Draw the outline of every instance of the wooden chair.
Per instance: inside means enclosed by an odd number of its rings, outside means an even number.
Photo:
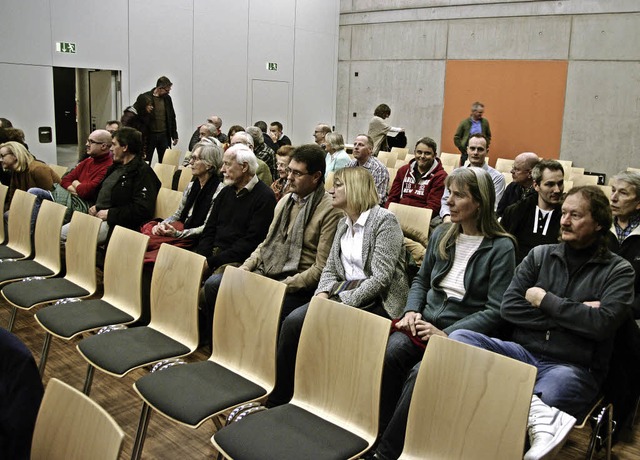
[[[578,186],[589,185],[598,185],[598,176],[592,175],[579,175],[581,176],[576,176],[572,177],[573,184],[576,188]]]
[[[153,169],[161,183],[161,187],[171,189],[173,178],[174,173],[177,168],[177,166],[161,163],[156,163],[153,168]]]
[[[118,460],[124,439],[124,433],[115,421],[100,405],[69,385],[53,377],[48,383],[38,414],[34,431],[31,450],[31,460],[57,460],[80,459],[107,460]]]
[[[410,159],[397,159],[394,166],[395,169],[399,169],[403,166],[404,166],[410,162]]]
[[[378,160],[382,162],[385,166],[392,168],[396,166],[395,165],[397,158],[397,153],[388,152],[384,151],[380,151],[378,154]]]
[[[382,365],[390,328],[389,320],[356,308],[318,297],[313,297],[302,329],[297,355],[293,398],[290,403],[257,413],[224,427],[213,435],[212,442],[218,451],[227,458],[246,458],[247,453],[269,452],[269,458],[288,459],[317,458],[356,458],[371,447],[377,436]]]
[[[572,167],[572,161],[568,160],[561,160],[559,159],[555,161],[558,161],[562,166],[564,171],[565,177],[566,178],[567,178],[571,175]]]
[[[162,164],[171,165],[177,168],[179,166],[182,153],[179,149],[167,149],[164,154]]]
[[[457,166],[452,164],[442,164],[443,168],[447,174],[451,174],[453,170],[457,168]]]
[[[505,185],[506,185],[510,184],[513,180],[513,177],[511,173],[506,172],[502,172],[502,174],[505,179]]]
[[[400,458],[406,460],[433,458],[452,459],[522,459],[528,415],[537,371],[535,367],[495,353],[439,336],[431,336],[418,374],[409,409],[404,447]]]
[[[177,191],[184,192],[184,191],[193,178],[192,171],[190,167],[185,167],[180,170],[180,175],[177,188]]]
[[[280,313],[286,289],[286,284],[229,265],[225,270],[214,310],[212,348],[212,353],[208,361],[172,367],[146,375],[134,383],[134,388],[144,401],[132,459],[140,458],[142,451],[151,407],[171,420],[195,429],[207,420],[238,405],[253,401],[264,401],[273,389],[275,382],[276,350]]]
[[[564,188],[563,190],[565,193],[570,190],[574,186],[574,182],[571,180],[564,180]]]
[[[14,261],[5,260],[0,267],[0,285],[34,276],[47,278],[56,276],[62,271],[60,244],[60,233],[67,207],[53,202],[44,200],[41,205],[36,222],[34,238],[35,254],[34,259],[25,259]]]
[[[13,196],[10,207],[7,227],[8,231],[8,240],[6,244],[0,245],[0,259],[15,259],[17,260],[29,258],[32,252],[31,229],[31,220],[33,208],[36,196],[21,190],[17,189]]]
[[[82,333],[110,325],[129,324],[139,319],[142,313],[142,275],[143,261],[149,238],[148,236],[120,226],[116,226],[109,241],[106,253],[104,267],[104,293],[101,298],[69,303],[56,304],[43,308],[36,313],[35,318],[46,333],[39,365],[40,373],[44,374],[52,334],[65,341],[69,341]]]
[[[183,192],[172,190],[169,188],[161,187],[156,198],[156,205],[154,215],[155,218],[166,219],[175,213],[179,206],[183,196]]]
[[[335,173],[336,172],[332,171],[331,172],[330,171],[325,179],[325,189],[326,191],[330,190],[333,186],[333,182]]]
[[[568,179],[572,180],[574,177],[583,176],[585,172],[585,168],[572,167],[570,171],[566,172],[565,175]]]
[[[391,149],[391,153],[397,153],[397,159],[404,160],[405,160],[409,152],[409,148],[392,147]]]
[[[610,202],[611,200],[612,190],[612,186],[608,185],[598,185],[598,187],[602,190]]]
[[[604,397],[599,397],[579,424],[574,425],[573,430],[585,430],[588,426],[591,430],[591,434],[588,447],[587,446],[586,460],[592,460],[595,453],[605,448],[606,459],[611,460],[612,437],[615,426],[613,419],[613,407],[612,403],[604,404]]]
[[[389,181],[387,187],[387,192],[390,190],[394,180],[395,180],[396,175],[398,170],[395,168],[387,167],[387,168],[389,175]]]
[[[68,171],[68,167],[55,164],[48,164],[48,165],[61,179]]]
[[[443,166],[448,165],[453,166],[452,170],[459,166],[461,155],[460,153],[451,153],[441,152],[440,155],[440,159]]]
[[[2,207],[3,210],[5,205],[8,188],[5,184],[0,184],[0,204]],[[0,225],[0,245],[4,245],[5,244],[5,240],[6,238],[4,225]]]
[[[205,257],[175,246],[162,244],[153,271],[150,296],[151,304],[151,320],[148,326],[116,330],[106,333],[93,335],[80,341],[76,348],[89,365],[84,388],[84,394],[89,394],[95,368],[113,376],[121,378],[133,370],[162,360],[186,356],[194,352],[198,345],[198,296]]]
[[[98,218],[78,212],[74,212],[70,223],[66,246],[66,275],[62,278],[55,278],[26,280],[4,286],[0,292],[4,298],[13,308],[9,323],[8,330],[11,332],[18,309],[27,310],[50,302],[68,298],[84,298],[93,295],[97,290],[96,267],[96,247],[99,228],[102,221]]]
[[[514,159],[497,158],[496,162],[495,169],[503,173],[510,173],[514,163]]]
[[[627,167],[629,168],[626,169],[627,172],[631,172],[640,173],[640,168]]]
[[[388,209],[396,215],[402,229],[405,239],[405,245],[410,251],[417,264],[420,265],[424,257],[428,243],[428,240],[432,210],[427,208],[422,208],[396,203],[390,203]]]

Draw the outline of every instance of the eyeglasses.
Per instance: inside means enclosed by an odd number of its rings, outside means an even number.
[[[287,167],[285,170],[287,174],[288,175],[292,175],[297,178],[298,178],[311,174],[308,172],[304,173],[296,170],[293,170]]]
[[[93,144],[97,144],[101,145],[106,143],[105,142],[101,142],[97,141],[94,140],[89,138],[87,141],[87,143],[93,145]]]
[[[189,164],[195,163],[196,161],[200,161],[201,159],[201,158],[193,156],[192,155],[189,159]]]

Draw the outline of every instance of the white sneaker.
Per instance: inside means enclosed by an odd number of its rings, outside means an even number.
[[[526,453],[523,460],[540,460],[553,458],[559,451],[563,445],[569,433],[576,422],[575,418],[568,414],[545,404],[535,394],[532,398],[528,422],[528,431],[530,443],[530,449]]]

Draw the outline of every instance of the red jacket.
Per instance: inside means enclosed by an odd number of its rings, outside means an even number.
[[[398,170],[390,191],[386,206],[393,202],[412,206],[433,209],[433,215],[438,215],[441,205],[441,199],[444,191],[447,174],[439,161],[436,157],[436,166],[431,173],[416,177],[415,159]]]
[[[72,170],[61,179],[61,186],[66,189],[71,185],[73,181],[78,180],[81,184],[76,189],[78,196],[89,203],[94,203],[97,196],[97,188],[104,178],[107,170],[113,163],[112,155],[109,153],[100,157],[90,157],[82,161]]]

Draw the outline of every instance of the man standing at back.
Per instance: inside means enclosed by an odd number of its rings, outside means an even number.
[[[384,206],[387,199],[387,191],[390,177],[387,168],[382,162],[372,155],[373,149],[373,141],[371,137],[365,134],[359,134],[354,141],[353,154],[354,159],[345,166],[348,167],[362,167],[368,170],[373,177],[377,192],[380,199],[380,206]]]
[[[149,140],[149,158],[145,159],[151,164],[154,150],[158,151],[158,162],[162,162],[164,153],[167,148],[178,143],[178,136],[175,111],[170,94],[173,84],[166,76],[162,76],[157,80],[156,87],[145,94],[152,96],[154,109],[152,113],[152,117]]]
[[[468,157],[467,148],[470,137],[474,134],[483,134],[487,141],[487,147],[488,149],[491,139],[491,132],[488,120],[483,118],[484,110],[484,105],[480,102],[473,102],[471,109],[471,114],[469,118],[462,120],[458,127],[454,136],[454,143],[461,153],[461,159],[460,166],[464,165]]]

